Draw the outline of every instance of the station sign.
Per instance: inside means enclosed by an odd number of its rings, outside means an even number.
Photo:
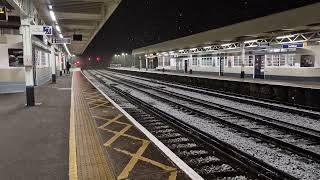
[[[259,42],[257,43],[259,47],[269,47],[270,45],[270,43],[268,42]]]
[[[71,38],[52,38],[52,44],[71,44]]]
[[[53,31],[52,26],[48,26],[36,25],[31,25],[30,28],[32,34],[35,35],[52,35]]]
[[[0,21],[8,21],[8,19],[7,10],[5,6],[0,6]]]
[[[304,47],[303,43],[296,43],[292,44],[283,44],[282,48],[283,46],[283,49],[294,48],[303,48]]]

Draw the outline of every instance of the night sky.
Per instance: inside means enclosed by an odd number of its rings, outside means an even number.
[[[251,19],[286,10],[306,5],[320,1],[318,0],[122,0],[122,2],[85,51],[84,56],[102,56],[108,60],[116,53],[126,52],[130,53],[133,49],[193,34]]]

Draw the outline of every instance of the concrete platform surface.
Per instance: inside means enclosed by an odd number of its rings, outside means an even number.
[[[34,107],[25,107],[26,100],[25,93],[20,93],[0,95],[0,141],[1,145],[0,152],[0,179],[7,180],[18,180],[22,179],[43,180],[61,180],[68,179],[68,151],[69,121],[71,76],[57,77],[57,84],[47,84],[35,88],[35,92],[36,102],[42,104]]]

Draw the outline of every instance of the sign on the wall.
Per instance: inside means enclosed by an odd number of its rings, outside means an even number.
[[[48,26],[36,25],[31,25],[30,28],[32,34],[35,35],[52,35],[53,31],[52,33],[52,26]]]
[[[293,44],[283,44],[283,48],[285,49],[292,48],[303,48],[303,43],[295,43]]]
[[[0,21],[8,21],[8,19],[7,10],[5,6],[0,6]]]
[[[52,43],[55,44],[71,44],[71,38],[52,38]]]

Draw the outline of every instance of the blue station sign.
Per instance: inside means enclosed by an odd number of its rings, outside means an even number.
[[[292,48],[303,48],[303,43],[295,43],[293,44],[283,44],[283,48],[285,49]]]

